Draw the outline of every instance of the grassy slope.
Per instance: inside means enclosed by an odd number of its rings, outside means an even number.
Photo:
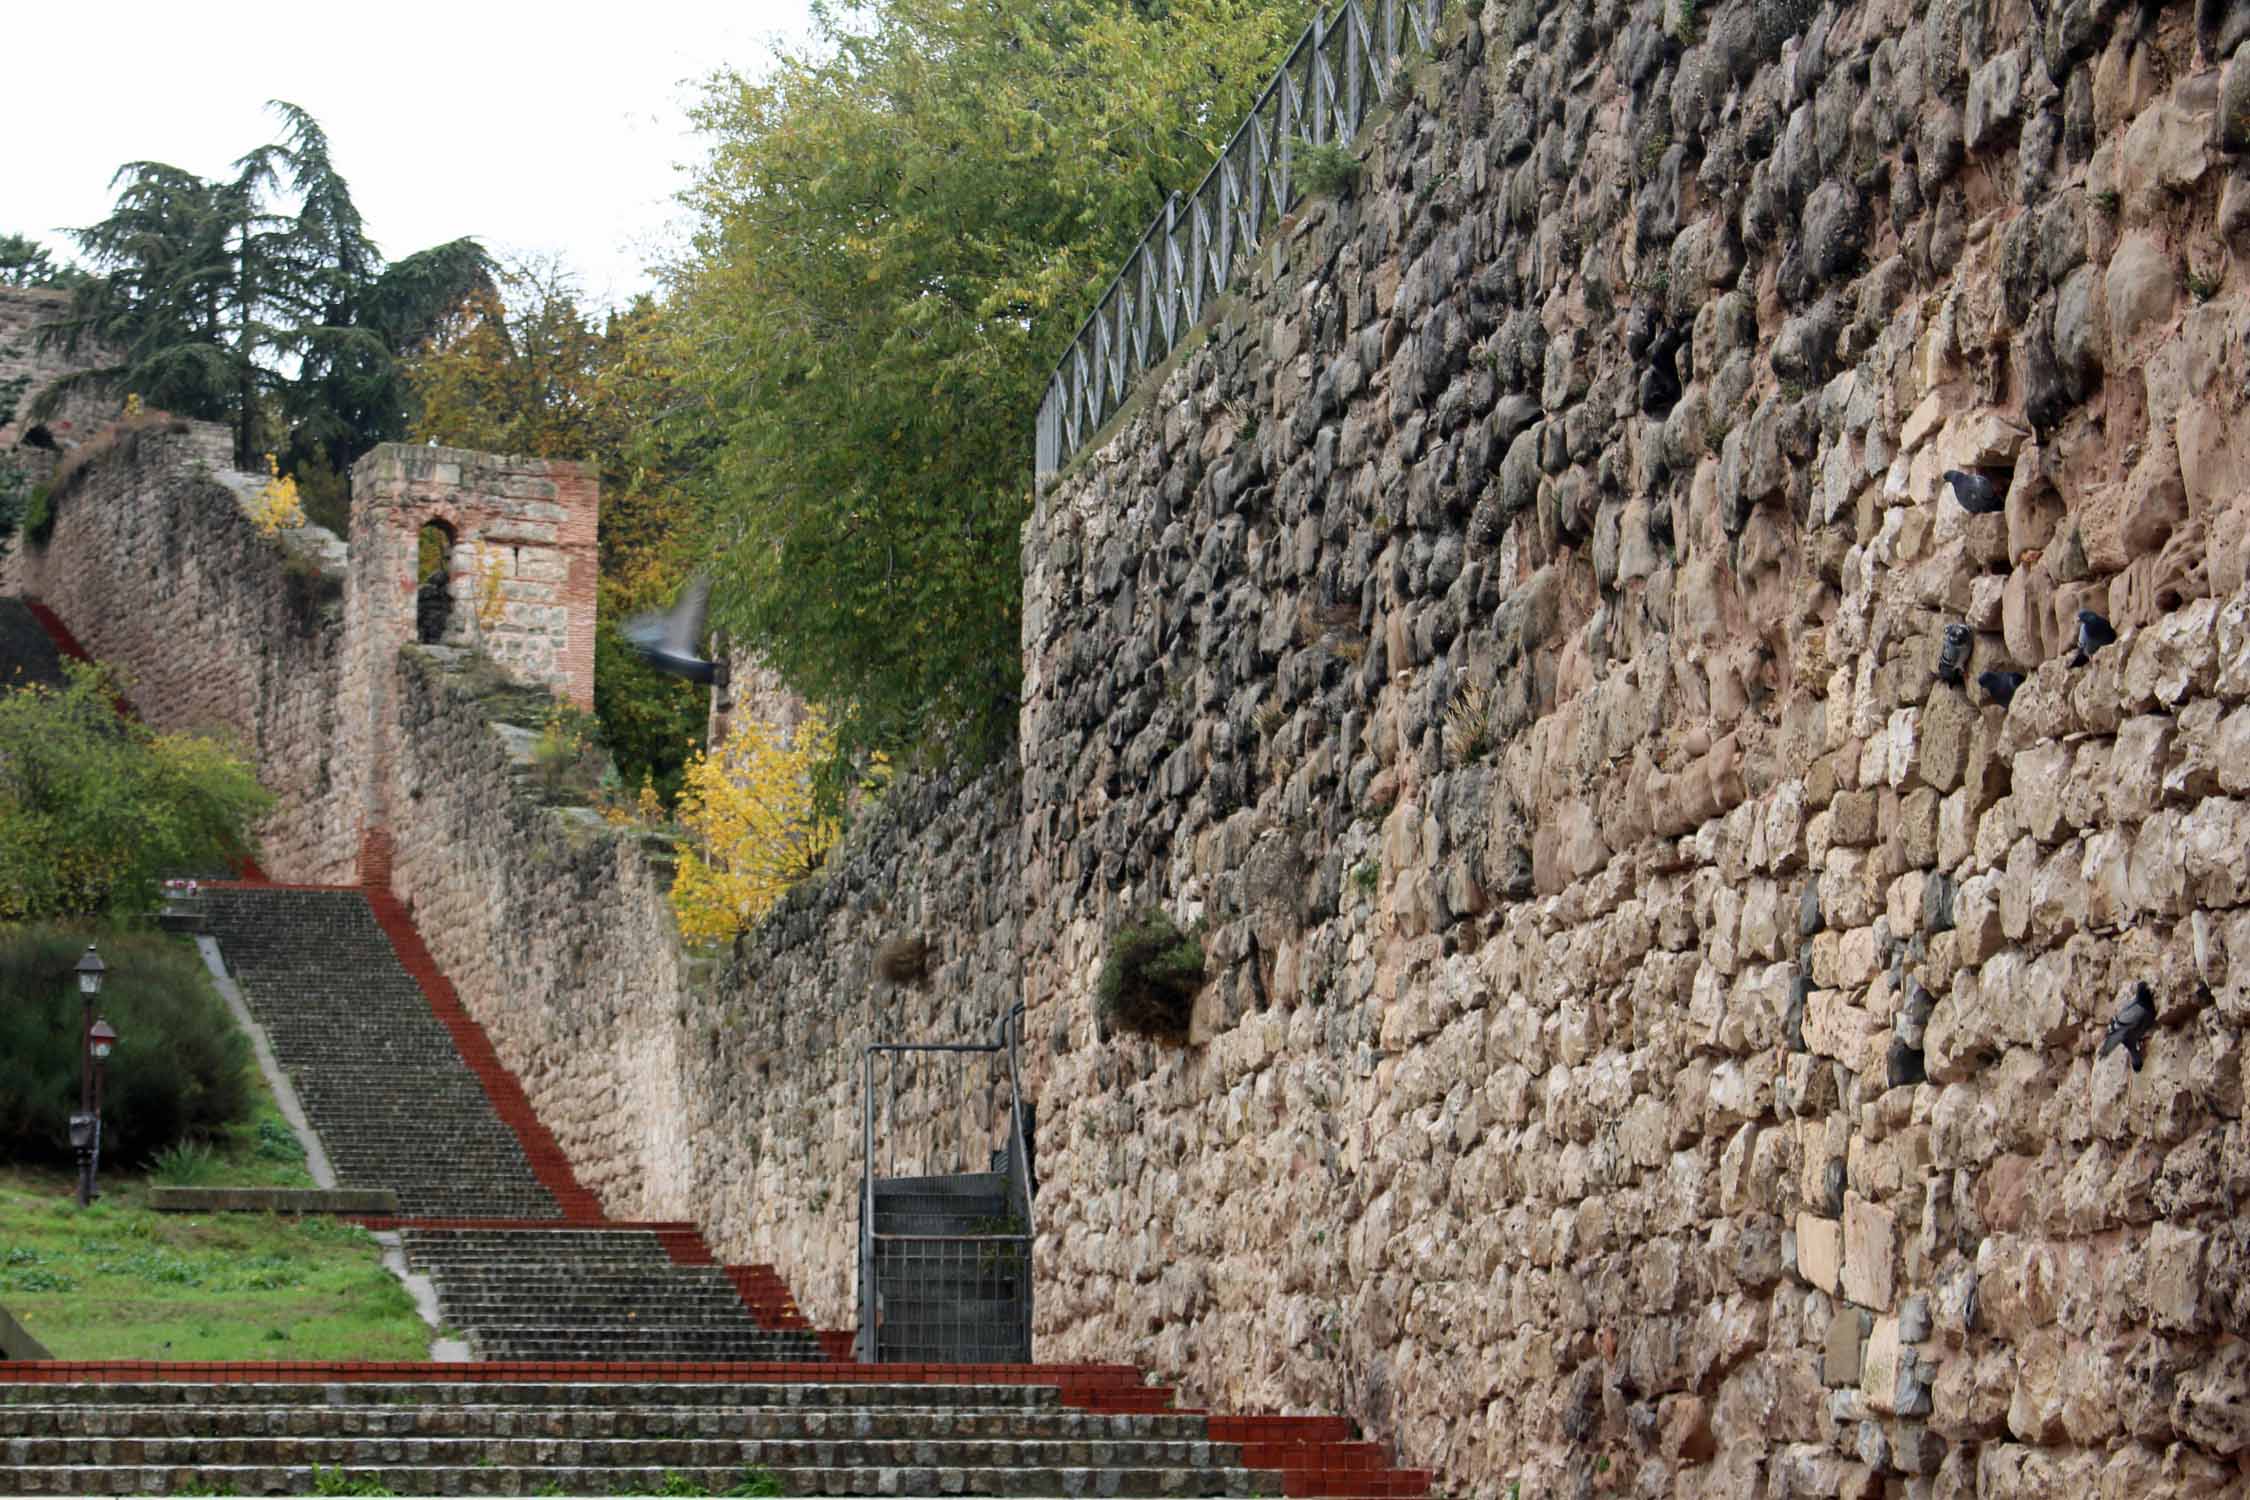
[[[27,1329],[61,1359],[278,1360],[421,1359],[430,1336],[403,1287],[382,1267],[372,1237],[357,1227],[318,1217],[159,1214],[145,1207],[145,1179],[109,1180],[102,1199],[83,1212],[76,1208],[67,1174],[0,1170],[0,1292]]]
[[[0,1299],[59,1359],[280,1360],[419,1360],[426,1355],[430,1333],[397,1280],[381,1267],[377,1246],[366,1230],[317,1216],[300,1219],[258,1214],[187,1215],[155,1212],[146,1206],[149,1185],[312,1187],[302,1151],[261,1077],[254,1077],[252,1117],[220,1140],[171,1152],[145,1174],[103,1167],[102,1198],[82,1213],[74,1203],[75,1178],[66,1172],[0,1165]]]

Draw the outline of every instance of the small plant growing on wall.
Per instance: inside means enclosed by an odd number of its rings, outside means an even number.
[[[499,553],[488,549],[480,539],[477,545],[476,570],[477,581],[476,616],[480,629],[489,632],[499,624],[504,613],[503,563]]]
[[[568,705],[557,703],[551,706],[530,751],[531,772],[549,802],[586,799],[594,790],[602,756],[598,748],[597,731],[593,716]]]
[[[295,478],[280,474],[275,454],[265,454],[269,478],[250,502],[249,514],[263,536],[274,538],[283,530],[305,525],[305,517]]]
[[[875,969],[879,976],[889,982],[903,985],[919,983],[925,977],[928,954],[927,939],[918,935],[897,935],[887,939],[878,947],[875,957]]]
[[[1444,710],[1442,738],[1443,748],[1450,763],[1459,766],[1474,760],[1492,748],[1492,728],[1489,695],[1483,687],[1471,685],[1460,690]]]
[[[1166,912],[1153,908],[1130,919],[1113,937],[1096,987],[1103,1018],[1114,1029],[1173,1043],[1186,1041],[1195,997],[1204,980],[1204,952],[1196,936],[1183,932]]]
[[[1296,181],[1308,196],[1349,198],[1359,185],[1363,164],[1349,148],[1332,143],[1316,143],[1299,138],[1291,142],[1291,168]]]

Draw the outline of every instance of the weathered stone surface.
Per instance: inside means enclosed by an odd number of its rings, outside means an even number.
[[[627,852],[535,836],[443,676],[410,675],[412,890],[444,922],[481,1014],[619,1210],[696,1213],[729,1254],[777,1261],[822,1322],[850,1315],[854,1083],[858,1047],[897,1034],[975,1036],[1024,998],[1027,1078],[1040,1104],[1040,1356],[1141,1361],[1202,1401],[1291,1409],[1335,1405],[1464,1492],[2059,1494],[2224,1493],[2238,1466],[2245,1256],[2225,1228],[2249,1183],[2241,1118],[2250,672],[2244,373],[2217,16],[2074,2],[2045,8],[1831,6],[1792,29],[1785,6],[1672,7],[1668,19],[1571,5],[1469,17],[1375,128],[1361,194],[1300,222],[1092,452],[1042,485],[1025,528],[1019,777],[897,793],[825,879],[744,943],[722,985],[669,957],[658,890]],[[1106,1030],[1094,995],[1111,931],[1149,904],[1203,928],[1208,977],[1191,1046],[1161,1049]],[[2010,706],[1931,680],[1935,641],[1956,620],[1976,629],[1974,666],[2027,673]],[[2143,1069],[2095,1052],[2121,986],[2145,976],[2165,997]],[[921,991],[871,977],[864,953],[907,928],[926,934],[937,972]],[[2110,613],[2124,638],[2082,669],[2066,662],[2078,608]],[[1968,518],[1940,477],[1985,468],[2004,508]]]

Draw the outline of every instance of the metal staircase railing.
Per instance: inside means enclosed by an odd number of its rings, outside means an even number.
[[[866,1046],[863,1063],[863,1167],[860,1200],[858,1357],[865,1362],[1030,1362],[1031,1354],[1033,1205],[1037,1188],[1031,1162],[1032,1119],[1021,1090],[1019,1053],[1024,1006],[1019,1002],[1002,1018],[990,1043],[880,1043]],[[884,1227],[885,1217],[936,1220],[912,1228]]]
[[[1434,46],[1443,0],[1343,0],[1332,13],[1316,15],[1193,194],[1184,200],[1175,192],[1141,238],[1056,366],[1038,414],[1036,466],[1039,478],[1057,472],[1120,406],[1134,379],[1166,358],[1210,302],[1229,288],[1239,263],[1300,196],[1293,169],[1297,143],[1348,146],[1388,88],[1409,44],[1425,53]]]

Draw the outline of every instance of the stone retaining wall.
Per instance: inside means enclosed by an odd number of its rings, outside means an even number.
[[[1492,6],[1459,18],[1374,135],[1356,199],[1307,205],[1262,249],[1258,274],[1042,500],[1025,537],[1024,938],[1041,1130],[1040,1356],[1137,1358],[1216,1406],[1342,1407],[1472,1494],[2217,1494],[2250,1458],[2250,1245],[2242,1025],[2250,1013],[2250,506],[2242,277],[2250,7],[1987,4]],[[1185,1049],[1104,1034],[1092,987],[1111,932],[1145,904],[1204,925],[1212,973]],[[2145,980],[2159,1012],[2144,1071],[2096,1051],[2123,992]],[[2106,612],[2124,637],[2080,670],[2066,662],[2081,607]],[[2005,502],[1975,518],[1945,493],[1943,470],[1976,470]],[[1945,627],[1972,631],[1967,685],[1934,680]],[[2011,665],[2030,677],[2006,710],[1972,680]]]

